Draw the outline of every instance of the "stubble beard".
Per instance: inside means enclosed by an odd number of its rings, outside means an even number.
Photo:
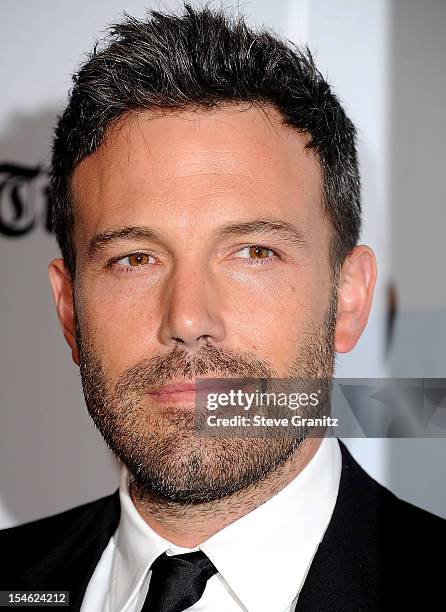
[[[206,344],[192,356],[177,346],[170,353],[154,355],[122,372],[114,385],[107,373],[106,360],[102,359],[94,341],[94,335],[87,327],[75,307],[75,327],[83,391],[88,411],[110,449],[126,466],[130,474],[133,488],[139,499],[179,506],[189,506],[222,500],[241,490],[255,487],[285,463],[297,451],[309,434],[305,429],[294,436],[272,437],[241,437],[197,436],[194,411],[177,406],[155,407],[148,400],[147,391],[174,380],[183,379],[193,381],[195,377],[217,377],[244,379],[278,379],[278,375],[268,362],[252,353],[240,353]],[[304,335],[305,339],[297,358],[289,367],[285,377],[304,379],[319,379],[325,387],[319,405],[310,416],[316,416],[323,411],[328,415],[326,403],[330,401],[330,390],[334,367],[334,333],[336,318],[337,293],[334,289],[324,321],[320,328],[309,327]]]

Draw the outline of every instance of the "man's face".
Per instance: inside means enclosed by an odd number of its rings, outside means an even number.
[[[81,162],[75,172],[73,182],[77,268],[74,296],[76,335],[83,386],[88,409],[109,445],[148,491],[165,499],[196,502],[220,498],[255,482],[286,460],[300,441],[275,438],[264,439],[198,438],[194,432],[194,412],[187,394],[156,395],[162,385],[194,381],[194,377],[311,377],[332,375],[336,297],[329,258],[330,225],[322,206],[322,178],[315,155],[304,147],[307,137],[281,124],[277,110],[255,106],[248,109],[226,107],[212,113],[190,111],[156,117],[144,112],[125,117],[97,152]],[[122,232],[112,240],[111,233]]]

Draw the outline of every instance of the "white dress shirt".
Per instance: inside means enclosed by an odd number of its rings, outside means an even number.
[[[292,612],[316,551],[330,521],[338,494],[342,463],[340,447],[336,438],[326,437],[311,460],[294,479],[274,496],[254,510],[224,528],[193,549],[178,547],[160,536],[144,521],[131,500],[128,488],[128,471],[122,467],[120,487],[121,517],[118,527],[104,551],[89,583],[80,612],[140,612],[149,587],[151,563],[162,553],[179,554],[201,549],[219,571],[208,580],[202,598],[187,610],[195,612]]]

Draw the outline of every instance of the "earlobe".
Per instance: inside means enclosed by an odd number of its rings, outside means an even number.
[[[371,307],[377,272],[376,267],[376,259],[372,249],[365,245],[355,247],[345,260],[341,270],[338,291],[338,306],[335,339],[335,348],[336,352],[344,353],[352,350],[358,341],[366,325]]]
[[[60,325],[66,340],[71,349],[73,361],[79,366],[79,358],[75,335],[75,329],[73,305],[73,288],[71,279],[65,267],[63,259],[58,258],[51,261],[48,267],[48,272],[54,301]]]

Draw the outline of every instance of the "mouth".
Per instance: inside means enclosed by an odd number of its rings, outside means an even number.
[[[182,383],[177,383],[161,386],[148,393],[147,396],[153,400],[163,403],[194,403],[198,398],[202,400],[206,398],[209,393],[228,393],[232,390],[236,391],[239,387],[225,379],[212,379],[208,381],[202,380],[197,383],[186,382]]]

